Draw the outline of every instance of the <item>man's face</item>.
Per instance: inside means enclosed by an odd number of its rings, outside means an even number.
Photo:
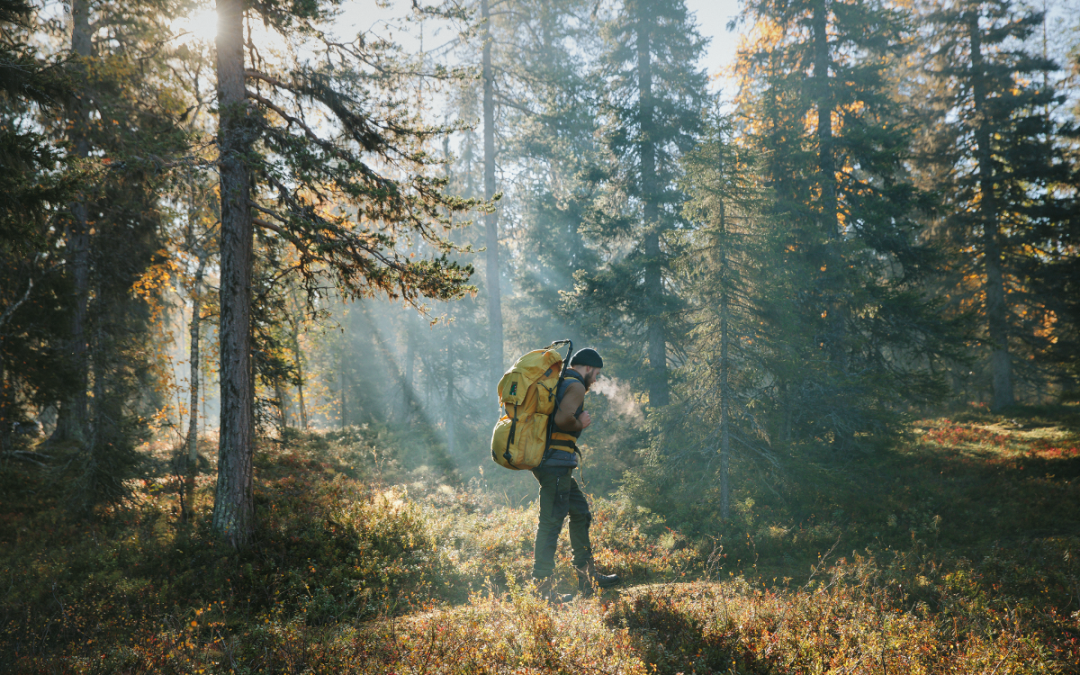
[[[584,377],[584,383],[587,390],[595,383],[600,373],[600,369],[593,367]]]

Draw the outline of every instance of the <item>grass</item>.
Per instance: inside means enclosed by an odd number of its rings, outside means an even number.
[[[34,463],[0,466],[0,671],[22,673],[809,673],[1080,673],[1080,438],[1075,413],[1069,408],[1019,411],[1004,417],[976,411],[918,422],[900,448],[856,458],[815,457],[809,450],[784,458],[785,472],[764,478],[737,463],[735,519],[719,524],[706,491],[669,509],[594,496],[594,544],[600,568],[618,572],[629,582],[619,591],[553,608],[527,592],[536,506],[493,494],[479,476],[467,481],[445,467],[403,461],[402,438],[386,430],[360,429],[266,441],[256,459],[256,543],[241,555],[222,545],[208,530],[212,476],[199,478],[193,522],[179,522],[178,480],[164,473],[128,483],[136,497],[124,507],[98,510],[91,519],[72,519],[63,505],[63,485]],[[574,586],[564,540],[557,569],[563,589]]]

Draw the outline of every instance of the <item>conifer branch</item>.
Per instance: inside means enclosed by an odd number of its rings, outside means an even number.
[[[277,114],[291,125],[294,124],[300,127],[312,141],[322,144],[322,140],[300,119],[287,113],[281,108],[266,98],[249,90],[245,92],[246,97],[259,103],[265,106]]]

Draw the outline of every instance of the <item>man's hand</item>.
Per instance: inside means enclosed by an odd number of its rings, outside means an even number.
[[[583,411],[577,419],[581,424],[582,431],[591,424],[591,414],[587,411]]]

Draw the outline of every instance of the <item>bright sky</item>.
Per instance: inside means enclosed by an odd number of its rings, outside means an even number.
[[[699,32],[705,37],[712,38],[705,61],[702,65],[707,68],[710,75],[714,74],[720,69],[730,64],[734,57],[737,45],[738,34],[727,30],[727,23],[739,13],[739,0],[685,0],[688,10],[696,15]]]
[[[739,34],[727,30],[728,22],[739,13],[740,0],[684,0],[689,11],[695,15],[699,33],[711,40],[706,55],[699,65],[707,69],[709,75],[716,75],[733,62]],[[404,17],[411,12],[413,0],[390,0],[387,7],[380,7],[375,0],[344,0],[342,6],[343,14],[335,27],[339,37],[347,38],[359,31],[375,30],[385,35],[385,22]],[[1062,63],[1067,62],[1069,50],[1076,44],[1080,23],[1080,0],[1028,0],[1029,4],[1038,9],[1045,9],[1048,15],[1047,30],[1049,55]],[[203,8],[190,16],[178,18],[176,22],[178,31],[189,31],[193,37],[209,40],[213,37],[215,18],[213,10],[215,0],[202,0]],[[429,24],[424,46],[429,51],[450,37],[445,31],[437,35],[438,27]],[[407,49],[419,51],[419,42],[414,23],[413,34],[395,32],[392,37]],[[723,91],[723,98],[730,100],[733,91]],[[416,0],[425,4],[435,4],[438,0]],[[713,83],[718,87],[725,85],[721,79]],[[46,0],[47,4],[60,5],[54,0]],[[1041,34],[1035,38],[1041,43]]]
[[[737,35],[727,31],[726,24],[739,12],[739,0],[685,0],[688,10],[695,15],[699,31],[705,37],[710,38],[710,43],[706,57],[700,65],[706,68],[711,76],[728,64],[735,55]],[[382,21],[401,16],[410,11],[413,0],[391,0],[389,8],[379,8],[373,0],[347,0],[342,5],[344,12],[341,23],[355,29],[366,30]],[[412,48],[411,42],[402,36],[398,36],[404,46]],[[432,0],[425,0],[430,4]]]

